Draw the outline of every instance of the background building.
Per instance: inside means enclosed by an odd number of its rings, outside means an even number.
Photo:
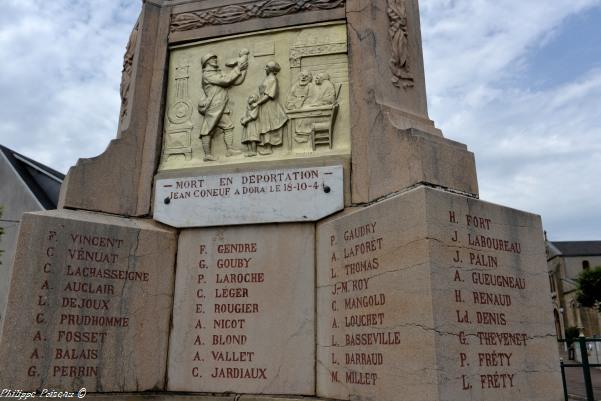
[[[11,264],[22,214],[27,212],[47,210],[56,208],[64,175],[42,164],[28,158],[10,149],[0,145],[0,206],[4,209],[0,222],[0,226],[4,228],[4,234],[0,240],[0,249],[5,251],[0,257],[0,314],[2,312],[8,290]]]
[[[601,241],[547,241],[547,261],[554,308],[555,322],[558,338],[564,338],[566,327],[578,327],[586,337],[601,336],[601,317],[599,312],[593,308],[581,307],[576,300],[578,275],[584,270],[601,266]]]

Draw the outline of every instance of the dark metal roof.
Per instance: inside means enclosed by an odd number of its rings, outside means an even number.
[[[62,173],[18,153],[4,146],[0,145],[0,151],[7,159],[12,166],[45,209],[55,209],[57,205],[60,191],[60,187],[65,177]]]
[[[601,241],[552,241],[553,246],[559,250],[563,256],[601,256]]]

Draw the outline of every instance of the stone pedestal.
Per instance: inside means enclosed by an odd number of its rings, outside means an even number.
[[[355,204],[369,202],[420,183],[428,183],[466,193],[478,195],[478,189],[474,156],[464,145],[445,138],[428,115],[421,38],[418,0],[347,0],[346,11],[349,39],[349,55],[351,91],[352,129],[352,197]]]
[[[352,157],[352,168],[345,168],[345,175],[352,175],[350,182],[351,192],[345,204],[366,203],[420,183],[428,183],[470,194],[478,194],[474,156],[465,145],[445,138],[428,115],[422,51],[418,1],[314,0],[299,2],[292,0],[272,3],[246,2],[243,6],[229,0],[177,2],[165,0],[145,2],[138,27],[131,39],[131,75],[124,74],[123,87],[129,88],[122,105],[125,114],[117,137],[101,156],[80,161],[70,170],[62,190],[61,206],[131,216],[145,216],[151,214],[152,182],[157,167],[176,170],[202,166],[207,170],[226,164],[246,171],[248,163],[273,168],[319,165],[322,159]],[[289,121],[281,146],[287,154],[266,157],[267,163],[257,161],[261,158],[227,158],[223,139],[214,140],[213,148],[220,161],[205,163],[199,137],[202,119],[197,110],[201,83],[201,57],[211,52],[221,57],[220,66],[227,75],[233,71],[222,64],[233,60],[243,48],[249,51],[248,77],[243,85],[229,87],[229,94],[237,148],[241,146],[239,121],[245,114],[248,95],[256,93],[264,75],[264,64],[272,59],[280,64],[278,101],[286,107],[288,93],[295,83],[301,70],[329,73],[336,92],[337,116],[330,121],[332,133],[329,145],[311,149],[309,141],[303,144],[293,139],[295,128],[310,116],[299,110],[286,110]],[[318,124],[324,123],[333,113],[318,114]],[[121,196],[104,196],[117,187]],[[177,139],[177,152],[172,148],[174,135]],[[168,160],[178,156],[182,161]]]
[[[120,131],[102,156],[79,161],[70,171],[61,192],[61,207],[97,212],[68,211],[34,214],[24,219],[0,344],[0,374],[2,387],[30,389],[49,387],[71,391],[84,387],[98,399],[141,399],[147,396],[122,392],[158,391],[148,399],[271,401],[274,394],[344,400],[477,401],[560,401],[561,390],[540,217],[479,201],[474,155],[462,144],[445,138],[428,116],[417,0],[210,0],[147,0],[130,40],[123,67]]]
[[[163,393],[148,392],[143,394],[137,394],[133,393],[127,394],[92,394],[88,393],[85,398],[95,401],[114,401],[118,395],[118,401],[326,401],[320,398],[292,396],[268,396],[240,394],[236,395],[207,395],[201,394]]]
[[[559,401],[561,392],[556,342],[551,316],[545,254],[540,217],[427,187],[421,187],[367,207],[352,209],[317,225],[317,311],[318,315],[317,395],[337,399],[397,399],[399,394],[412,401],[497,400]]]
[[[89,392],[141,391],[164,388],[169,327],[173,298],[174,260],[176,241],[175,232],[151,222],[89,213],[64,210],[24,214],[17,247],[7,307],[0,340],[0,359],[5,362],[0,367],[0,387],[27,390],[49,388],[72,391],[85,387]]]
[[[313,224],[287,224],[188,230],[182,231],[179,238],[173,326],[171,337],[168,375],[169,391],[256,393],[261,394],[314,394],[315,331],[315,312],[314,289],[315,277],[314,258],[315,237]]]

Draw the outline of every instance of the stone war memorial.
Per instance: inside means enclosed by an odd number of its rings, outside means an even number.
[[[562,394],[540,216],[479,200],[474,156],[467,146],[445,137],[428,117],[418,0],[146,0],[128,43],[124,61],[118,134],[101,156],[80,160],[71,168],[62,187],[59,210],[26,214],[20,231],[0,337],[0,387],[39,394],[44,390],[76,392],[85,387],[86,398],[105,400],[287,400],[299,398],[358,401],[560,401]]]

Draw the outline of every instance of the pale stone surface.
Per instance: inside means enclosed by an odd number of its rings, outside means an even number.
[[[179,238],[173,325],[170,341],[168,372],[168,390],[173,391],[227,392],[262,394],[314,394],[315,364],[314,254],[315,234],[313,224],[288,224],[280,225],[242,226],[219,229],[198,229],[182,231]]]
[[[267,161],[316,159],[325,155],[347,156],[353,153],[352,204],[365,203],[423,182],[473,194],[478,192],[473,154],[462,145],[444,139],[427,115],[417,0],[406,1],[407,31],[407,67],[413,78],[413,87],[398,87],[393,84],[390,63],[395,46],[389,35],[390,18],[385,3],[366,0],[348,0],[345,6],[326,8],[307,7],[291,14],[265,18],[260,14],[233,24],[228,18],[240,19],[239,9],[232,10],[228,0],[186,2],[172,7],[173,2],[145,2],[137,41],[127,102],[128,112],[118,136],[103,154],[95,158],[81,160],[70,170],[62,189],[61,206],[133,216],[147,215],[150,211],[152,178],[158,162],[157,155],[166,154],[160,168],[176,168],[193,165],[206,166],[257,164]],[[291,40],[289,48],[283,49],[279,39],[277,47],[273,38],[286,32],[298,33],[303,31],[290,25],[314,24],[302,30],[318,31],[329,25],[335,30],[348,30],[348,42],[346,47],[336,40],[321,44],[321,34],[307,49],[328,54],[300,58],[300,67],[316,73],[349,64],[349,74],[330,73],[332,83],[340,84],[338,117],[334,121],[333,149],[321,144],[314,152],[309,143],[298,143],[290,139],[292,121],[287,126],[282,145],[276,145],[273,155],[243,158],[240,154],[227,158],[223,134],[217,133],[213,143],[219,162],[205,162],[197,157],[204,154],[198,137],[200,130],[198,104],[193,97],[198,95],[199,60],[204,50],[168,64],[169,44],[174,55],[189,53],[191,43],[203,41],[207,46],[198,48],[216,52],[222,59],[218,65],[227,71],[226,59],[236,59],[236,50],[249,49],[250,65],[245,83],[230,90],[234,132],[234,146],[240,147],[241,130],[240,119],[245,115],[248,95],[259,92],[261,67],[273,58],[282,68],[278,76],[281,81],[279,99],[282,105],[299,70],[289,61],[295,42]],[[177,98],[176,68],[189,65],[187,88],[191,97],[180,104],[176,101],[163,108],[165,92]],[[183,20],[199,18],[198,27],[169,30],[177,15]],[[206,40],[240,34],[232,48],[225,52],[218,42],[211,43]],[[207,23],[205,17],[220,14],[220,21]],[[271,33],[255,34],[264,29],[275,29]],[[343,47],[348,48],[348,55],[335,50]],[[191,111],[195,118],[181,122]],[[248,38],[256,38],[256,43],[244,44]],[[346,17],[347,27],[336,22]],[[160,146],[163,138],[171,150]],[[105,196],[117,190],[120,196]],[[423,131],[425,135],[415,135],[414,130]],[[323,66],[311,64],[319,59]],[[295,124],[303,118],[295,115]]]
[[[304,221],[315,221],[344,208],[344,187],[343,166],[337,166],[251,171],[234,173],[181,176],[174,178],[157,179],[155,189],[154,219],[174,227],[200,227],[239,224]]]
[[[169,32],[172,14],[183,14],[208,8],[231,6],[230,0],[211,2],[198,1],[175,5],[172,1],[152,0],[144,3],[135,47],[127,100],[127,114],[120,125],[120,130],[105,152],[94,158],[80,160],[71,168],[62,188],[60,205],[64,207],[98,211],[129,216],[144,216],[150,214],[152,191],[152,179],[160,156],[163,124],[159,116],[164,108],[163,94],[167,91],[168,76],[168,44],[197,41],[222,36],[301,24],[309,24],[344,19],[344,7],[312,10],[279,17],[257,18],[233,24],[202,24],[202,29],[186,30],[179,32]],[[119,196],[105,196],[118,191]]]
[[[371,201],[421,183],[430,183],[441,187],[476,195],[478,190],[474,155],[462,144],[412,129],[402,131],[388,122],[377,131],[381,133],[376,139],[368,136],[354,136],[352,164],[352,203],[357,204]],[[386,116],[390,116],[383,108],[379,110]],[[374,128],[369,128],[370,132],[374,132]]]
[[[141,391],[164,388],[170,316],[172,306],[176,241],[174,231],[147,220],[127,219],[93,213],[62,210],[24,214],[17,248],[6,313],[0,340],[0,359],[12,362],[0,365],[0,387],[29,390],[47,388],[70,391],[84,387],[90,392],[103,391]]]
[[[327,155],[350,155],[350,123],[347,36],[345,23],[336,22],[302,27],[294,27],[212,39],[171,49],[164,124],[164,136],[160,170],[166,170],[225,164],[255,163],[266,160],[303,159]],[[277,64],[277,71],[266,73],[266,66]]]
[[[155,172],[161,145],[161,133],[162,125],[157,117],[163,108],[164,75],[166,67],[168,54],[166,39],[169,31],[170,9],[150,2],[144,2],[133,58],[132,72],[127,99],[127,116],[121,122],[117,136],[109,145],[105,152],[95,158],[81,159],[70,169],[61,189],[60,207],[89,210],[131,216],[143,216],[150,214],[152,189],[152,178]]]
[[[113,401],[117,400],[122,401],[142,401],[146,400],[159,401],[235,401],[239,399],[236,395],[228,396],[218,396],[194,394],[186,394],[168,393],[162,392],[164,393],[137,393],[139,394],[131,393],[127,394],[123,393],[113,394],[92,394],[88,393],[85,398],[86,400],[103,401]]]
[[[312,397],[296,397],[274,396],[241,395],[221,396],[197,394],[165,393],[154,393],[132,394],[118,393],[120,394],[92,394],[88,393],[85,398],[97,401],[113,401],[118,399],[120,401],[140,401],[144,400],[163,401],[251,401],[319,401],[323,399]]]
[[[168,0],[162,0],[167,4],[173,4],[171,31],[169,37],[169,44],[189,43],[200,38],[207,38],[244,33],[287,26],[309,24],[326,21],[338,21],[345,18],[345,0],[311,0],[300,3],[295,0],[287,0],[269,3],[266,7],[246,7],[242,9],[237,7],[231,7],[231,0],[195,1],[191,2],[185,1],[172,2]],[[217,14],[218,18],[206,18]]]
[[[352,93],[360,93],[364,96],[356,98],[356,102],[376,101],[381,104],[390,105],[405,113],[405,118],[410,121],[423,120],[423,124],[434,134],[440,135],[440,131],[436,130],[433,123],[428,117],[418,0],[389,0],[385,1],[357,0],[348,0],[346,7],[350,35],[349,40],[351,46],[350,61],[353,66],[351,73],[353,85],[351,89]],[[398,19],[391,20],[390,6],[395,3],[403,3],[406,21],[406,71],[413,79],[413,85],[409,87],[398,87],[393,82],[394,77],[391,62],[397,42],[391,39],[389,27],[393,24],[403,23]],[[367,89],[372,89],[375,99],[367,99]]]
[[[317,395],[330,398],[393,400],[403,393],[403,398],[414,401],[498,400],[525,401],[559,401],[561,397],[559,362],[552,318],[541,223],[537,216],[427,187],[419,187],[402,194],[364,208],[356,208],[318,224],[317,267],[318,293]]]
[[[349,45],[352,152],[352,202],[356,204],[368,202],[420,183],[428,183],[471,194],[478,194],[478,188],[474,158],[465,145],[445,139],[428,116],[422,52],[418,0],[390,1],[348,0],[346,5]],[[389,3],[404,3],[407,20],[407,68],[413,78],[413,87],[397,87],[392,83],[393,76],[390,66],[394,43],[390,39]]]

